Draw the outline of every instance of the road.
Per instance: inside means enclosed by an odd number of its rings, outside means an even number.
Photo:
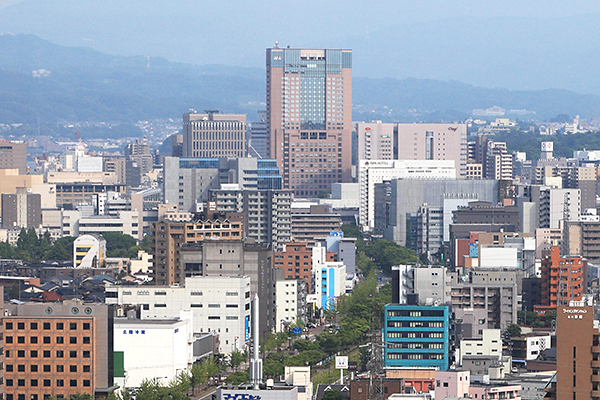
[[[216,393],[217,389],[215,388],[212,389],[206,392],[204,392],[195,397],[196,400],[209,400],[213,397],[211,396]]]

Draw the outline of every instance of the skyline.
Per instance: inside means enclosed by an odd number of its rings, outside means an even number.
[[[462,2],[460,8],[450,2],[437,2],[434,8],[421,4],[382,2],[368,7],[344,7],[337,1],[324,4],[304,3],[300,6],[283,5],[271,6],[266,2],[247,4],[231,1],[224,5],[196,5],[186,2],[174,4],[164,1],[142,6],[136,0],[122,5],[110,0],[83,7],[70,0],[62,0],[48,4],[34,0],[14,2],[0,1],[0,32],[30,33],[64,46],[84,46],[112,54],[166,57],[171,61],[200,65],[217,64],[263,68],[265,50],[279,41],[281,47],[314,48],[348,48],[354,51],[354,76],[377,78],[390,77],[401,79],[409,77],[447,81],[456,80],[477,86],[525,90],[557,88],[600,94],[600,83],[595,76],[599,61],[592,50],[600,44],[600,38],[590,34],[600,12],[600,6],[591,2],[579,2],[567,8],[559,2],[538,2],[524,6],[512,0],[493,5],[474,1]]]

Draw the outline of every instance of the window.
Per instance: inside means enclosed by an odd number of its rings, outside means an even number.
[[[77,385],[77,380],[75,379],[71,379],[70,382],[70,387],[76,387]]]
[[[19,387],[24,387],[25,385],[25,379],[18,379],[18,382],[17,383]]]
[[[44,365],[43,368],[43,372],[51,372],[51,365]]]
[[[64,356],[64,351],[62,350],[57,350],[56,353],[56,357],[59,358],[63,358]]]
[[[72,337],[74,336],[70,337],[69,343],[72,344],[77,344],[77,337]]]
[[[38,365],[34,364],[30,365],[30,372],[38,372]]]
[[[30,382],[30,386],[35,387],[39,386],[38,385],[38,380],[36,379],[31,379]]]
[[[38,351],[36,350],[31,350],[30,353],[30,357],[33,358],[37,358],[38,356]]]
[[[56,343],[59,344],[63,344],[64,342],[64,337],[60,336],[57,336],[56,339]]]
[[[8,387],[12,387],[13,385],[13,379],[6,379],[6,386]]]
[[[51,386],[51,382],[50,379],[44,379],[43,382],[43,386],[45,387],[49,387]]]
[[[38,338],[37,336],[34,336],[30,337],[30,343],[33,344],[37,344],[38,342]]]
[[[64,371],[64,365],[56,365],[56,372],[63,373]]]
[[[90,323],[83,323],[83,330],[90,330]]]
[[[45,358],[49,358],[51,357],[51,353],[50,350],[44,350],[43,353],[43,357]]]
[[[17,325],[17,329],[22,330],[26,329],[25,328],[25,323],[23,322],[18,322]]]
[[[6,336],[5,341],[7,341],[5,342],[9,344],[13,343],[13,337],[11,336]]]
[[[85,380],[84,378],[83,382],[83,386],[85,387],[89,387],[90,385],[90,380]]]
[[[25,342],[25,337],[23,336],[18,336],[17,339],[17,343],[22,344],[26,343]]]
[[[45,330],[49,330],[51,329],[51,325],[50,322],[44,322],[43,325],[43,329]]]
[[[21,364],[17,366],[17,371],[20,372],[25,372],[25,365],[24,365]]]
[[[77,371],[77,365],[70,365],[70,372],[72,373],[76,373]]]
[[[11,364],[7,364],[6,367],[6,371],[9,372],[13,372],[13,365]]]
[[[77,324],[76,322],[72,322],[69,324],[70,328],[68,329],[73,330],[77,330]]]
[[[43,339],[43,343],[46,344],[50,344],[51,342],[51,338],[48,336],[44,336]]]
[[[69,354],[70,358],[77,358],[77,351],[70,351]]]
[[[85,336],[87,337],[83,337],[83,344],[90,344],[91,342],[91,340],[89,336]]]
[[[64,323],[60,322],[57,322],[56,325],[56,329],[59,330],[63,330],[64,328]]]
[[[18,350],[17,353],[17,357],[22,358],[26,357],[25,356],[25,350]]]
[[[83,372],[90,372],[91,370],[91,366],[89,365],[84,365],[83,368]]]
[[[56,386],[59,387],[64,387],[64,380],[62,379],[57,379],[56,382]]]
[[[83,351],[83,358],[90,358],[90,351]]]

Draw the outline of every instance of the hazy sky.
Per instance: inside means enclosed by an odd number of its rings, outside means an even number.
[[[281,46],[326,48],[331,47],[351,48],[354,52],[355,74],[376,77],[455,79],[479,85],[524,88],[564,87],[585,91],[587,70],[577,70],[567,58],[586,60],[596,54],[600,43],[596,22],[600,16],[600,1],[533,0],[475,1],[425,0],[421,1],[389,0],[375,1],[321,0],[290,1],[238,0],[203,1],[191,0],[51,0],[0,0],[0,32],[30,33],[63,45],[85,46],[113,54],[163,56],[170,60],[200,64],[223,64],[264,68],[265,47],[272,47],[277,39]],[[551,63],[550,71],[540,74]]]

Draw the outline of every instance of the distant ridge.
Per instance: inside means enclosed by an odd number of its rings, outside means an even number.
[[[0,38],[0,123],[23,123],[69,121],[133,122],[158,118],[178,118],[191,107],[197,109],[214,108],[229,112],[247,113],[249,121],[254,120],[256,111],[265,107],[265,74],[263,69],[208,65],[200,66],[171,62],[161,57],[134,56],[128,57],[105,54],[88,48],[59,46],[33,35],[4,33]],[[374,79],[353,77],[354,120],[415,121],[438,121],[461,120],[471,115],[472,109],[499,106],[507,109],[530,110],[539,120],[546,120],[560,114],[578,115],[587,118],[600,115],[600,96],[580,94],[565,90],[512,91],[504,89],[481,88],[458,82],[415,79]],[[34,77],[32,71],[42,69],[49,71],[48,76]]]

